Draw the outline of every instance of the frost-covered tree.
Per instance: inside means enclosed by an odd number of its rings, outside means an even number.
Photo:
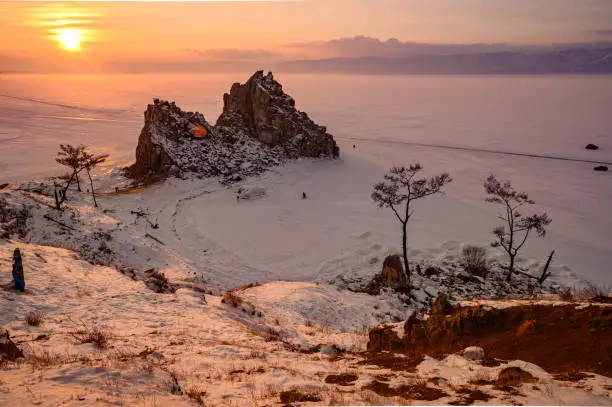
[[[424,198],[434,194],[443,193],[443,187],[452,181],[448,173],[444,173],[428,178],[416,178],[418,173],[423,169],[419,163],[407,167],[392,167],[384,177],[384,181],[375,184],[371,197],[380,208],[386,207],[391,209],[401,224],[402,228],[402,243],[404,268],[407,276],[407,281],[410,281],[410,272],[407,254],[407,225],[409,220],[413,213],[411,209],[411,204],[416,200]]]
[[[88,152],[84,147],[81,153],[81,155],[83,166],[87,173],[90,183],[91,191],[94,204],[95,207],[98,207],[92,178],[91,173],[94,167],[106,161],[108,154],[104,154],[96,155],[98,154]]]
[[[483,185],[488,196],[485,200],[488,202],[498,204],[503,206],[503,212],[498,214],[498,218],[505,224],[495,227],[493,230],[496,240],[491,243],[492,247],[500,247],[508,254],[510,261],[508,268],[507,281],[510,282],[515,266],[515,259],[520,249],[524,246],[531,231],[535,231],[539,237],[544,237],[546,233],[545,226],[549,225],[552,221],[549,217],[546,212],[529,216],[524,215],[518,210],[525,205],[532,205],[536,203],[529,198],[525,192],[519,192],[514,189],[509,181],[500,182],[494,175],[490,175]]]

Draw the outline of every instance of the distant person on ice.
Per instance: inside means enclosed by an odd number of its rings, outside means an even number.
[[[12,271],[13,281],[15,288],[18,288],[23,293],[25,289],[25,282],[22,261],[20,250],[16,248],[13,254],[13,264]]]

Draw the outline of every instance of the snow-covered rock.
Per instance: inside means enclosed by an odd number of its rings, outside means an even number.
[[[260,187],[256,187],[242,186],[237,189],[237,195],[239,199],[251,200],[263,197],[266,195],[266,190]]]
[[[208,176],[218,176],[227,182],[238,182],[246,177],[259,174],[271,167],[279,165],[288,158],[309,157],[338,157],[339,150],[332,136],[326,132],[326,128],[315,124],[306,113],[298,111],[292,98],[283,92],[280,84],[274,80],[271,73],[265,76],[259,70],[243,85],[236,83],[232,86],[230,93],[224,95],[224,110],[214,127],[200,113],[183,111],[173,102],[154,100],[154,104],[149,104],[145,113],[145,123],[140,135],[136,152],[136,161],[125,173],[132,178],[149,180],[170,175],[176,175],[180,172],[190,172]]]
[[[372,295],[379,295],[382,288],[391,288],[396,290],[407,289],[408,283],[402,264],[402,258],[397,254],[391,254],[385,258],[381,273],[377,274],[367,286],[364,291]]]
[[[257,71],[245,84],[233,83],[229,94],[223,96],[224,106],[223,111],[217,121],[217,125],[232,130],[237,133],[243,132],[269,146],[283,146],[288,156],[295,157],[302,156],[306,157],[337,156],[339,151],[333,137],[327,133],[326,127],[317,125],[309,118],[307,114],[296,109],[294,99],[283,91],[281,86],[273,77],[271,72],[264,76],[263,71]]]
[[[476,361],[485,359],[485,352],[483,348],[476,346],[471,346],[466,348],[461,352],[462,356],[467,359]]]

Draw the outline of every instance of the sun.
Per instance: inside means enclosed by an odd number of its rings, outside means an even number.
[[[72,28],[62,28],[57,31],[56,39],[65,50],[72,52],[79,51],[83,40],[83,35],[80,29]]]

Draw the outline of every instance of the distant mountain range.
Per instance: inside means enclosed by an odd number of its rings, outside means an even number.
[[[601,47],[551,48],[544,50],[520,50],[467,53],[418,55],[407,57],[336,57],[320,59],[308,59],[277,63],[276,70],[280,72],[301,73],[388,74],[612,74],[612,43]]]
[[[83,59],[58,63],[48,60],[0,54],[0,74],[36,72],[43,73],[198,73],[236,72],[249,73],[261,69],[284,73],[390,74],[553,74],[612,74],[612,42],[606,41],[588,43],[533,45],[494,44],[436,44],[405,42],[394,39],[383,41],[372,37],[357,36],[350,38],[282,45],[271,49],[183,49],[171,54],[149,55],[137,55],[107,60]]]

